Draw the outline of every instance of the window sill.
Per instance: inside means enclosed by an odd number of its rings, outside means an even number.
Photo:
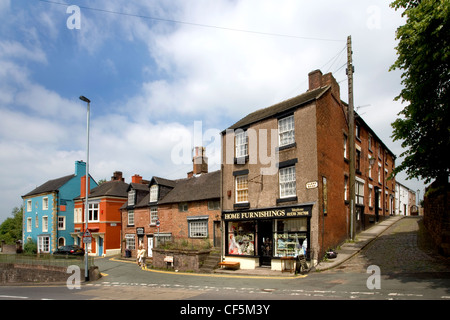
[[[234,160],[234,164],[242,165],[247,163],[249,161],[249,157],[247,154],[246,156],[240,157],[235,157]]]
[[[250,206],[249,202],[244,202],[246,203],[236,203],[233,205],[234,209],[249,209],[250,207]]]
[[[298,197],[296,196],[290,196],[292,197],[280,198],[276,199],[276,202],[277,204],[287,202],[294,202],[292,201],[296,202],[298,201]]]
[[[274,150],[279,151],[280,151],[296,147],[296,142],[295,142],[282,146],[278,147]]]

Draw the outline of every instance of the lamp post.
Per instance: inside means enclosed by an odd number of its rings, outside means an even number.
[[[86,165],[86,185],[85,210],[85,233],[88,229],[88,205],[89,183],[89,130],[90,108],[90,100],[84,96],[80,96],[79,99],[87,103],[87,147],[86,158],[87,156]],[[88,256],[88,253],[87,246],[85,243],[85,281],[89,281]]]

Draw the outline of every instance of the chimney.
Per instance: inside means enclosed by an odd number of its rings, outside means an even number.
[[[86,174],[86,164],[85,162],[81,160],[82,161],[75,161],[75,176],[78,176],[79,174],[84,175]]]
[[[137,174],[136,173],[133,177],[132,175],[132,183],[134,183],[141,184],[142,182],[142,176],[141,176]]]
[[[80,182],[80,196],[81,198],[85,198],[86,196],[86,175],[85,175],[81,177]],[[89,183],[88,188],[90,191],[90,180],[89,178],[88,185]]]
[[[123,175],[121,171],[115,171],[113,174],[112,178],[111,176],[111,181],[124,181]]]
[[[193,161],[193,168],[192,175],[196,175],[204,173],[208,173],[208,159],[206,156],[205,148],[203,147],[195,147],[194,150]],[[190,173],[188,173],[188,177],[190,177]]]
[[[336,80],[332,74],[333,73],[328,73],[324,75],[322,73],[320,70],[314,70],[308,74],[309,80],[309,90],[307,91],[311,91],[318,88],[329,85],[331,86],[331,91],[333,95],[337,100],[339,103],[340,101],[340,89],[339,85]]]

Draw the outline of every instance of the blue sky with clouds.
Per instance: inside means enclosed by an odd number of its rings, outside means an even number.
[[[110,177],[115,170],[122,171],[127,182],[134,173],[149,179],[154,175],[170,178],[182,178],[191,168],[191,163],[180,156],[193,145],[194,129],[202,135],[210,157],[210,170],[219,169],[218,144],[211,138],[247,114],[307,91],[307,76],[310,71],[320,68],[324,73],[332,71],[341,87],[341,98],[347,102],[347,84],[345,72],[347,35],[351,35],[353,44],[355,104],[363,118],[398,157],[402,150],[399,142],[392,142],[390,124],[401,109],[401,104],[392,100],[401,90],[400,73],[387,71],[395,59],[395,30],[404,20],[384,1],[317,1],[213,0],[123,1],[114,0],[76,1],[0,0],[0,204],[0,221],[9,216],[13,207],[21,205],[21,196],[47,180],[73,173],[75,160],[86,160],[86,104],[77,98],[82,94],[91,100],[91,138],[90,151],[91,173],[96,180]],[[80,29],[68,29],[67,22],[74,17],[72,11],[66,12],[71,4],[80,7]],[[414,190],[423,188],[421,182],[398,179]]]

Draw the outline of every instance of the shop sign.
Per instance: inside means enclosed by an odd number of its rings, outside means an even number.
[[[143,236],[145,234],[144,227],[137,227],[136,230],[136,234],[139,236]]]
[[[311,215],[312,206],[304,206],[302,207],[297,207],[277,209],[277,208],[266,210],[245,211],[241,212],[225,213],[223,215],[224,220],[239,220],[262,219],[277,219],[288,218],[305,217]]]

